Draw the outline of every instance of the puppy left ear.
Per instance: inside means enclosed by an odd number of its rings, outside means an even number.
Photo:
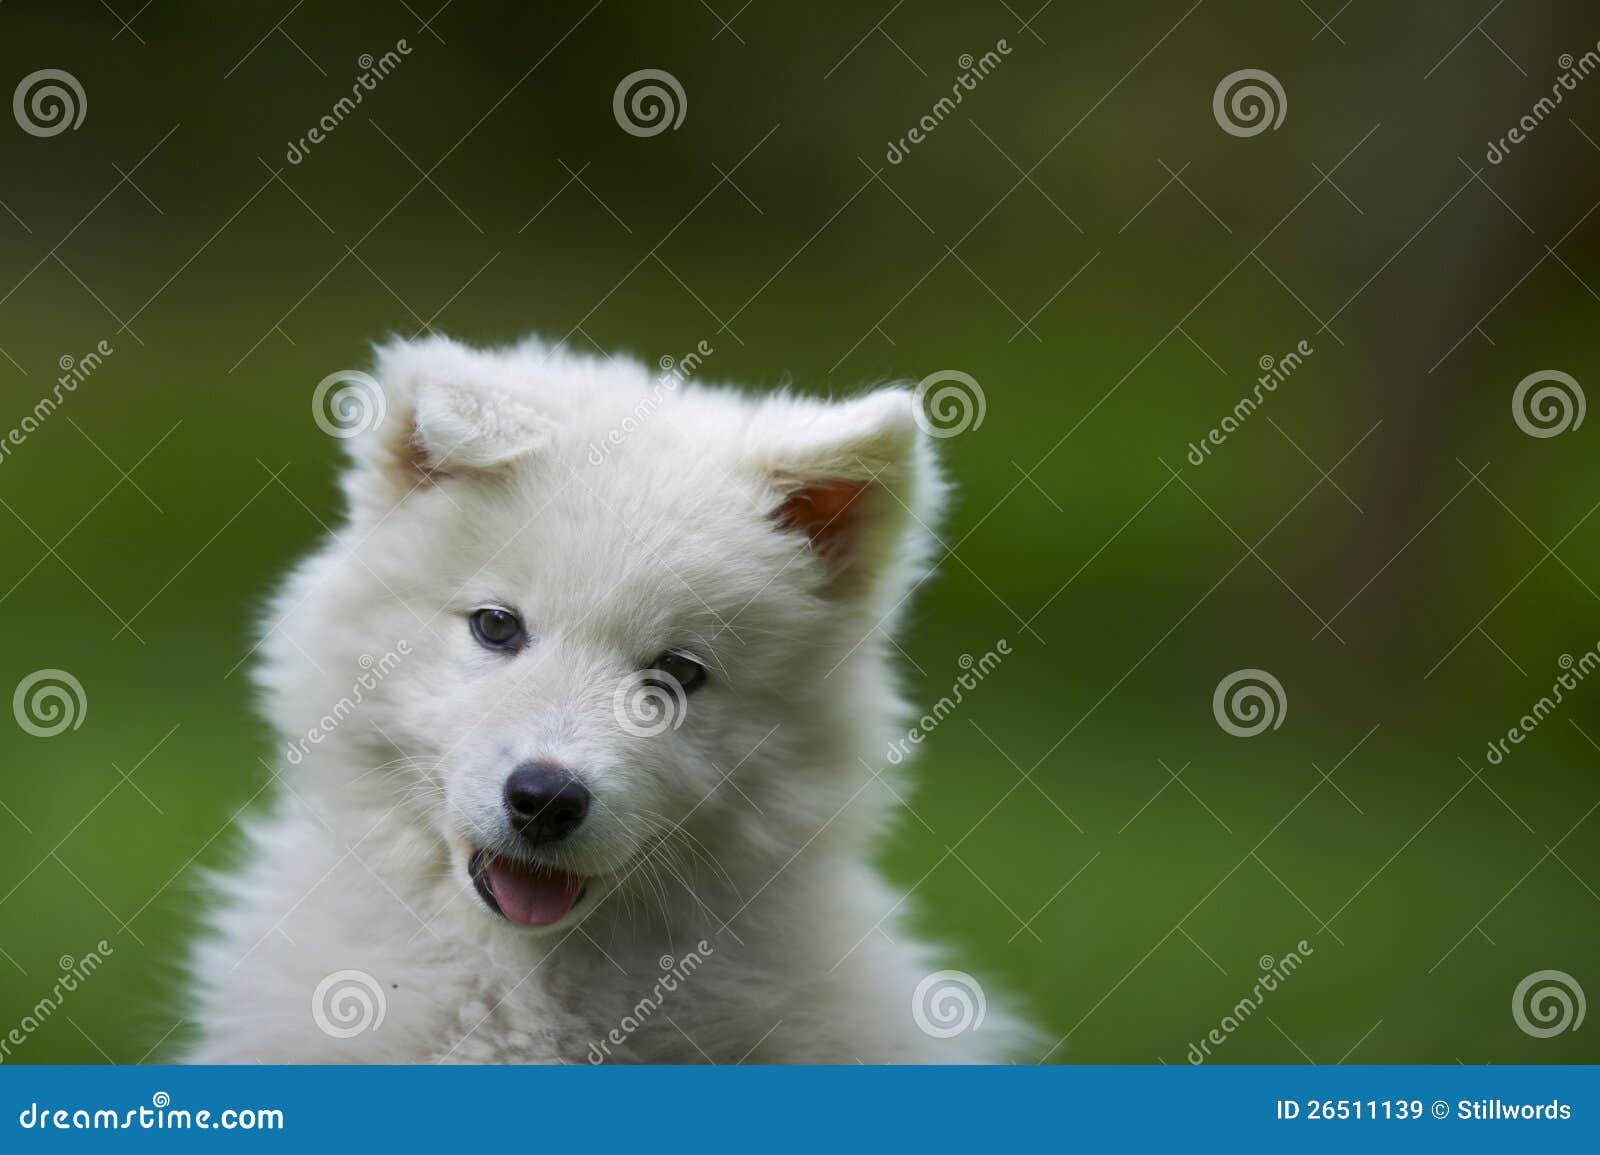
[[[458,382],[440,381],[421,384],[415,394],[411,443],[431,468],[446,472],[491,470],[541,448],[551,437],[551,424],[515,396]]]
[[[845,403],[822,404],[787,398],[769,402],[761,419],[764,432],[754,461],[771,486],[771,519],[780,531],[803,535],[823,567],[828,592],[839,596],[879,589],[895,566],[917,561],[931,533],[943,492],[932,447],[916,424],[913,395],[907,390],[890,387]]]
[[[384,513],[416,489],[456,476],[487,475],[548,445],[554,427],[531,406],[524,384],[504,369],[496,355],[474,350],[443,338],[434,337],[414,342],[396,340],[375,350],[374,379],[368,378],[367,391],[377,390],[381,419],[345,441],[356,466],[344,482],[355,506]]]

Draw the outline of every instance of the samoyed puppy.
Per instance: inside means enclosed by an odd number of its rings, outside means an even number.
[[[1031,1038],[990,975],[948,968],[901,923],[905,901],[872,868],[874,841],[911,793],[885,755],[909,713],[895,691],[890,637],[926,571],[945,486],[909,390],[890,387],[845,401],[749,394],[687,382],[709,345],[660,377],[635,361],[582,355],[534,342],[485,351],[437,337],[378,348],[371,377],[349,373],[332,401],[346,418],[345,519],[291,574],[271,605],[255,673],[278,742],[265,812],[241,823],[248,851],[240,868],[215,877],[209,928],[191,963],[196,1062],[987,1062],[1026,1057]]]

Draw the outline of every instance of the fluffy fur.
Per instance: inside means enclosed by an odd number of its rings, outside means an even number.
[[[912,997],[938,963],[899,921],[905,906],[870,866],[872,843],[908,791],[883,753],[904,728],[885,644],[924,569],[945,486],[903,388],[835,402],[657,381],[637,362],[581,356],[535,343],[486,351],[435,338],[377,350],[386,414],[376,427],[349,441],[346,523],[292,573],[271,608],[257,673],[268,717],[283,746],[266,815],[245,821],[246,865],[218,879],[213,915],[193,963],[195,1062],[987,1062],[1012,1057],[1027,1035],[986,975],[983,1025],[942,1039],[918,1027]],[[557,924],[536,931],[499,918],[474,891],[466,861],[473,846],[512,847],[500,795],[508,771],[530,757],[555,760],[579,773],[597,800],[579,832],[538,857],[591,880],[583,901]],[[711,672],[673,728],[641,737],[618,724],[617,687],[672,646],[695,651]],[[515,656],[486,650],[472,638],[467,616],[483,605],[515,606],[525,618],[531,642]],[[660,987],[693,951],[694,973]]]

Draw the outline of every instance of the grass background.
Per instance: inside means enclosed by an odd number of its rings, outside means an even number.
[[[1511,391],[1535,369],[1600,382],[1593,335],[1600,310],[1600,80],[1586,79],[1497,167],[1483,155],[1600,35],[1586,4],[1378,6],[1174,3],[1093,7],[980,3],[595,5],[253,3],[64,5],[14,0],[0,9],[5,91],[38,67],[70,70],[88,96],[82,128],[43,140],[0,123],[0,427],[13,428],[52,387],[59,359],[111,343],[107,362],[0,466],[0,684],[47,666],[72,671],[88,695],[82,727],[48,740],[0,726],[0,1032],[23,1019],[72,957],[107,939],[116,953],[9,1062],[160,1060],[183,1038],[173,967],[197,912],[196,868],[227,861],[226,823],[265,782],[269,741],[241,670],[261,596],[334,516],[337,446],[310,421],[310,391],[328,372],[360,365],[368,340],[431,325],[472,341],[501,341],[529,331],[651,360],[711,341],[709,376],[823,392],[957,367],[984,387],[985,423],[944,444],[962,494],[906,647],[915,698],[930,703],[1002,636],[1014,652],[922,749],[922,784],[883,856],[952,966],[1019,993],[1066,1061],[1176,1062],[1251,989],[1263,957],[1309,941],[1315,954],[1218,1052],[1220,1061],[1572,1062],[1600,1058],[1593,1027],[1540,1041],[1517,1030],[1508,1003],[1524,974],[1553,967],[1600,991],[1599,685],[1586,684],[1499,767],[1483,753],[1600,634],[1600,482],[1593,420],[1550,440],[1525,436],[1511,419]],[[1211,715],[1212,688],[1244,666],[1271,670],[1289,701],[1282,727],[1247,741],[1224,734]],[[1270,70],[1288,95],[1283,126],[1245,140],[1220,131],[1210,100],[1220,77],[1243,67]],[[619,79],[647,66],[672,71],[688,96],[682,127],[645,140],[620,131],[610,104]],[[1306,339],[1314,355],[1201,467],[1184,455],[1252,387],[1257,361]],[[413,52],[298,166],[284,154],[355,82],[360,58],[404,39]],[[884,152],[1002,37],[1012,51],[900,165]]]

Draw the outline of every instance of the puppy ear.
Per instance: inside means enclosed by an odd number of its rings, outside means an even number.
[[[549,444],[553,426],[514,396],[459,381],[427,381],[419,383],[415,395],[411,443],[426,470],[434,473],[493,469]]]
[[[374,376],[348,386],[377,397],[365,405],[366,425],[345,436],[358,469],[353,480],[359,498],[382,502],[386,508],[420,486],[432,485],[451,476],[491,473],[549,444],[554,427],[503,379],[492,356],[439,337],[415,343],[397,341],[376,350]]]
[[[768,402],[761,415],[754,460],[770,487],[771,518],[778,531],[802,536],[822,564],[827,592],[839,596],[860,595],[884,588],[890,574],[922,559],[943,494],[932,446],[916,424],[913,395],[907,390],[890,387],[848,402],[830,404],[783,398]]]

